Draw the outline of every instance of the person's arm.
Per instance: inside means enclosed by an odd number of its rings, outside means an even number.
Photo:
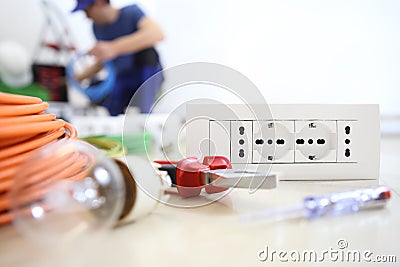
[[[96,56],[100,60],[110,60],[120,55],[134,53],[153,46],[158,42],[164,39],[164,35],[161,29],[157,23],[151,19],[144,16],[138,23],[138,30],[133,33],[116,39],[112,41],[99,41],[91,50],[89,54]]]
[[[88,67],[83,71],[81,73],[75,74],[75,79],[80,82],[81,82],[85,79],[93,77],[94,75],[100,71],[103,67],[103,65],[101,61],[97,60],[96,62]]]

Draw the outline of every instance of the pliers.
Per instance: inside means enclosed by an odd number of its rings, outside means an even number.
[[[179,194],[183,197],[189,197],[198,196],[203,188],[209,194],[221,192],[233,187],[244,188],[249,188],[253,185],[256,185],[256,188],[265,189],[271,189],[277,187],[277,175],[272,173],[264,172],[256,172],[240,170],[233,170],[229,159],[223,156],[205,156],[202,163],[198,158],[194,157],[185,158],[177,162],[159,160],[154,162],[160,165],[157,169],[167,171],[171,179],[173,185],[177,187]]]

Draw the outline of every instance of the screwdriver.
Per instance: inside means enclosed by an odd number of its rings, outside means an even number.
[[[364,210],[383,208],[391,197],[390,189],[387,186],[381,186],[365,188],[353,190],[332,193],[327,195],[319,196],[309,196],[304,198],[303,202],[298,204],[266,210],[242,216],[241,221],[245,223],[261,220],[278,221],[288,219],[298,218],[313,219],[325,216],[336,216],[358,212]]]

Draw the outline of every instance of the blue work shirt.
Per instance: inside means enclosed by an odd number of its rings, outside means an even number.
[[[136,53],[118,56],[113,61],[116,71],[117,80],[115,85],[109,96],[102,103],[109,111],[111,115],[117,115],[123,113],[125,109],[128,105],[130,100],[138,88],[150,77],[162,70],[157,51],[153,47]],[[138,30],[138,23],[145,15],[143,11],[136,5],[130,5],[120,9],[119,17],[113,23],[105,25],[99,25],[93,24],[93,31],[97,40],[110,41],[133,33]],[[161,74],[159,80],[153,83],[155,88],[146,88],[145,92],[141,92],[141,100],[135,102],[140,108],[142,112],[149,112],[154,99],[161,86],[163,79]]]
[[[94,34],[97,40],[110,41],[133,33],[137,31],[138,27],[138,23],[144,16],[143,11],[136,5],[132,5],[121,8],[119,16],[112,24],[103,25],[99,25],[93,24],[93,28]],[[113,60],[116,69],[117,75],[121,75],[128,74],[135,68],[134,64],[134,60],[135,54],[129,54],[125,55],[119,56]]]

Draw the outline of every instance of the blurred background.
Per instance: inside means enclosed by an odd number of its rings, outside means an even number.
[[[214,1],[208,0],[142,0],[138,1],[122,0],[110,0],[114,6],[123,6],[130,3],[137,3],[151,17],[162,25],[166,38],[158,47],[164,67],[170,67],[184,63],[201,61],[224,64],[241,72],[256,84],[269,103],[379,103],[381,108],[383,133],[400,133],[400,16],[400,2],[395,0],[339,0],[333,1],[303,0],[263,1],[251,0],[247,1],[225,0]],[[71,14],[70,12],[76,4],[75,0],[48,0],[47,2],[58,9],[50,27],[48,15],[40,0],[1,0],[0,5],[0,40],[14,40],[25,46],[32,58],[37,57],[37,48],[44,35],[49,39],[58,32],[68,29],[68,39],[76,46],[78,51],[86,51],[91,48],[95,40],[91,30],[91,23],[82,12]],[[51,30],[55,27],[61,30]]]

